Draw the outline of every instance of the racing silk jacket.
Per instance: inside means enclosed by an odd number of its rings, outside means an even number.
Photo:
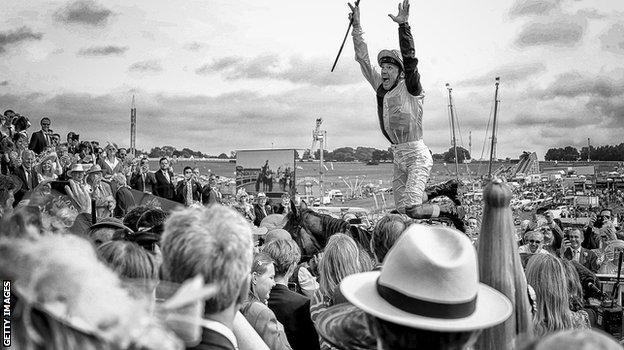
[[[364,40],[361,26],[354,26],[352,34],[354,43],[356,61],[360,64],[363,75],[376,91],[378,116],[381,129],[385,137],[393,144],[422,140],[423,136],[422,123],[424,93],[420,81],[420,76],[417,69],[418,60],[415,56],[414,42],[408,23],[401,23],[398,30],[399,34],[400,49],[405,70],[405,79],[399,78],[393,87],[388,91],[383,88],[381,74],[371,65],[367,45]]]

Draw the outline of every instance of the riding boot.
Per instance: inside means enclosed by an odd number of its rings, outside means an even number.
[[[439,196],[446,196],[454,202],[454,204],[460,206],[461,204],[458,193],[459,181],[455,179],[452,179],[447,182],[431,186],[425,189],[426,194],[429,200]]]
[[[463,219],[465,215],[465,209],[460,205],[454,206],[456,205],[440,205],[440,217],[444,217],[450,219],[454,224],[457,229],[465,233],[465,225]]]

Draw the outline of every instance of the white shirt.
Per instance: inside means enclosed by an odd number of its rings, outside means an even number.
[[[580,247],[576,249],[572,249],[572,259],[577,262],[580,262],[580,252],[581,248]]]

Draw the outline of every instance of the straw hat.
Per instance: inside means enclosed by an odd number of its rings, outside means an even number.
[[[406,230],[387,255],[381,270],[347,276],[341,283],[341,291],[346,299],[367,313],[389,322],[413,328],[443,332],[466,331],[488,328],[506,320],[512,314],[512,304],[503,294],[488,286],[479,282],[477,256],[469,238],[455,229],[439,226],[426,226],[415,224]]]
[[[75,172],[82,172],[84,173],[86,169],[84,168],[84,164],[80,163],[76,163],[71,166],[71,168],[67,171],[67,175],[70,176]]]

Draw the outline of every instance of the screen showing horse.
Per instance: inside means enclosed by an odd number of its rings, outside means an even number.
[[[294,194],[295,184],[295,149],[269,149],[267,150],[241,150],[237,151],[236,168],[236,179],[237,189],[244,188],[247,193],[270,192],[285,192],[290,194]]]

